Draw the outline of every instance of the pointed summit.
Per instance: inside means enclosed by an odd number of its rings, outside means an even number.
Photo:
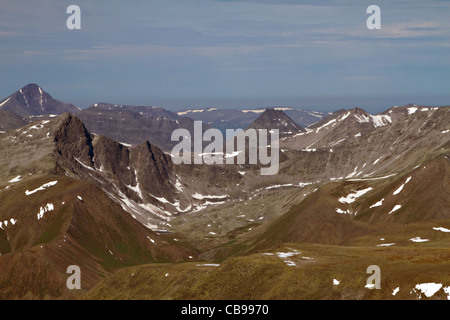
[[[246,129],[265,129],[270,130],[275,129],[279,129],[280,136],[294,134],[305,131],[303,127],[294,122],[284,111],[268,108],[254,121]]]
[[[71,112],[73,113],[79,111],[79,108],[71,104],[59,101],[55,99],[36,84],[28,84],[5,99],[0,102],[0,109],[13,111],[15,113],[19,116],[24,117],[51,114],[61,114],[65,112]]]

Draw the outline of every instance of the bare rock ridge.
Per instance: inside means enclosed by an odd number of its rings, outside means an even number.
[[[136,187],[137,183],[147,194],[159,196],[174,192],[175,188],[169,182],[173,175],[172,170],[173,165],[170,156],[166,155],[161,149],[151,144],[147,141],[133,148],[129,148],[124,145],[104,136],[91,134],[84,125],[82,121],[72,114],[63,114],[58,121],[55,138],[57,154],[61,155],[59,159],[66,171],[82,175],[87,179],[92,179],[92,175],[99,179],[115,181],[122,188],[127,185]]]
[[[156,230],[163,230],[165,222],[169,220],[173,212],[177,213],[190,205],[192,201],[187,195],[179,194],[179,178],[174,172],[171,157],[164,153],[161,149],[147,141],[132,148],[124,145],[104,136],[89,133],[82,121],[72,114],[67,113],[50,121],[49,125],[53,128],[55,147],[56,172],[75,178],[94,182],[114,201],[141,223],[149,228]],[[187,173],[179,173],[184,176]]]
[[[66,112],[70,112],[74,113],[80,110],[79,108],[74,105],[56,100],[49,94],[36,84],[29,84],[12,94],[1,102],[0,103],[0,110],[8,110],[12,111],[19,116],[24,117],[39,115],[46,115],[51,114],[58,115]]]

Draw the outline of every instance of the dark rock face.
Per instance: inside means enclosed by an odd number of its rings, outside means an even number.
[[[76,158],[86,164],[93,165],[93,159],[94,155],[93,152],[92,137],[80,120],[71,114],[64,114],[61,119],[59,126],[54,134],[54,137],[58,153],[68,160]]]
[[[148,142],[148,141],[132,149],[129,148],[107,137],[90,134],[82,122],[77,117],[70,114],[64,114],[60,120],[55,132],[55,137],[56,147],[58,155],[62,156],[62,161],[70,167],[86,167],[93,171],[104,172],[126,185],[135,186],[139,182],[142,190],[157,195],[165,195],[164,191],[169,192],[173,192],[173,187],[169,182],[173,166],[171,159],[162,150]]]
[[[25,117],[36,115],[42,115],[53,114],[58,115],[68,111],[73,113],[79,111],[79,108],[71,104],[59,101],[55,99],[36,84],[29,84],[2,101],[0,109],[14,111],[18,116]]]
[[[290,135],[305,131],[303,127],[302,127],[296,123],[290,118],[281,110],[270,109],[266,109],[258,118],[247,127],[247,129],[265,129],[269,130],[274,129],[279,129],[280,136]]]
[[[172,203],[177,190],[174,185],[173,164],[170,157],[164,153],[161,149],[147,141],[136,147],[130,148],[107,137],[90,133],[81,121],[76,116],[67,113],[54,120],[52,130],[52,136],[54,136],[55,148],[54,152],[59,171],[74,178],[96,182],[115,201],[122,204],[133,214],[141,215],[140,220],[144,225],[155,218],[152,211],[162,211],[165,205],[154,197],[163,198]]]
[[[169,195],[170,199],[175,190],[170,182],[173,170],[173,164],[169,156],[165,154],[157,147],[151,144],[147,141],[130,151],[130,159],[136,172],[138,173],[138,181],[144,191],[145,190],[151,194],[159,196],[165,196]]]

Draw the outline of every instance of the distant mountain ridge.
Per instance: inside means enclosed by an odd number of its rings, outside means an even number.
[[[147,117],[151,117],[158,118],[163,117],[168,119],[175,120],[182,118],[176,113],[157,106],[140,106],[124,105],[105,103],[96,103],[90,107],[94,107],[98,109],[113,111],[128,111],[138,113],[143,116]]]
[[[253,109],[245,108],[241,110],[237,109],[210,108],[192,109],[176,112],[180,116],[186,116],[196,120],[200,120],[209,125],[220,130],[225,133],[225,129],[245,129],[263,113],[267,109],[272,109],[278,111],[282,111],[298,125],[305,127],[319,121],[330,113],[318,111],[306,110],[290,107],[270,107],[268,108],[259,108]]]
[[[129,145],[139,145],[148,140],[152,144],[156,145],[165,151],[170,151],[178,142],[171,141],[171,135],[174,130],[181,128],[186,129],[193,134],[194,126],[194,121],[187,117],[181,117],[169,111],[156,107],[141,107],[104,104],[98,104],[80,111],[76,113],[76,116],[83,121],[90,132],[103,135],[120,142]],[[210,127],[205,125],[203,131]]]

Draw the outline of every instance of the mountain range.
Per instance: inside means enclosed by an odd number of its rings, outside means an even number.
[[[39,86],[35,84],[28,84],[0,102],[0,112],[4,113],[0,119],[0,131],[4,132],[22,126],[25,121],[30,121],[50,115],[59,115],[65,112],[72,113],[82,120],[88,130],[94,133],[106,136],[127,145],[138,145],[146,141],[156,145],[165,151],[169,151],[178,143],[171,140],[171,133],[176,129],[187,129],[193,136],[194,121],[203,121],[203,132],[212,127],[219,129],[225,134],[225,129],[245,129],[252,125],[257,118],[263,114],[266,109],[257,109],[239,110],[214,108],[182,111],[175,113],[156,106],[135,106],[104,103],[96,103],[85,109],[81,109],[71,104],[56,100]],[[268,110],[286,111],[282,115],[289,118],[290,130],[296,131],[300,127],[314,123],[327,114],[323,112],[302,110],[293,108],[281,107],[277,108],[268,108]],[[6,109],[14,113],[5,114]],[[9,119],[16,116],[15,120]]]
[[[359,108],[316,114],[316,122],[302,125],[285,111],[275,108],[238,113],[257,115],[250,123],[240,122],[244,129],[280,129],[280,163],[278,175],[260,176],[260,165],[240,164],[226,165],[174,164],[170,153],[170,133],[177,128],[192,130],[193,116],[210,116],[209,126],[213,127],[219,110],[187,111],[176,114],[157,107],[139,107],[101,103],[84,110],[72,109],[73,105],[62,103],[57,109],[54,100],[46,110],[50,95],[35,85],[29,85],[1,102],[0,147],[0,299],[81,299],[393,299],[450,298],[450,283],[448,279],[450,231],[449,175],[450,163],[450,106],[435,107],[412,105],[396,106],[374,116]],[[68,290],[65,285],[68,265],[78,265],[82,270],[82,290]],[[366,288],[367,266],[380,265],[383,274],[381,290]],[[441,284],[432,296],[420,290],[427,283]],[[28,110],[28,114],[15,115],[12,105],[17,110]]]
[[[186,116],[194,120],[202,121],[207,124],[222,131],[224,134],[226,129],[245,129],[253,122],[267,109],[281,111],[297,125],[305,127],[318,121],[330,114],[325,112],[299,109],[290,107],[272,107],[270,108],[244,109],[240,110],[215,108],[191,109],[177,112],[178,116]]]

